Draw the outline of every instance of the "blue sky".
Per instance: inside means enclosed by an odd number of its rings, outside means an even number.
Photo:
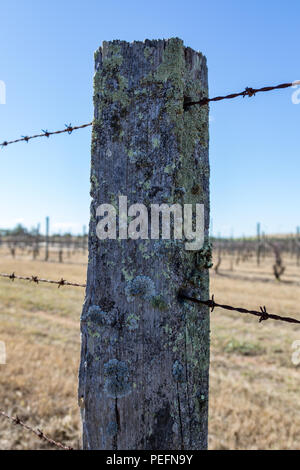
[[[0,104],[0,141],[17,138],[21,135],[31,135],[43,129],[58,130],[70,123],[76,125],[91,121],[93,113],[92,99],[93,53],[104,40],[120,39],[129,41],[179,36],[189,46],[204,53],[208,59],[210,96],[244,90],[245,86],[257,87],[300,79],[299,38],[300,2],[292,0],[285,2],[275,0],[251,1],[154,0],[150,1],[116,0],[112,2],[97,0],[78,1],[2,0],[1,5],[0,47],[1,51],[0,78],[7,85],[6,105]],[[211,213],[214,234],[231,235],[254,234],[258,220],[266,233],[294,231],[300,223],[299,206],[300,187],[299,182],[300,106],[292,103],[292,93],[298,90],[289,89],[257,95],[253,98],[239,99],[210,104]],[[52,232],[69,230],[80,233],[84,224],[88,224],[90,199],[89,194],[90,128],[73,133],[13,145],[0,150],[0,228],[8,227],[20,222],[30,227],[40,222],[43,230],[45,216],[50,215]]]

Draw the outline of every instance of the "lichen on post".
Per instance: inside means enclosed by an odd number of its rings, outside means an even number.
[[[86,296],[81,319],[82,348],[79,376],[79,398],[83,427],[83,445],[85,449],[131,450],[136,449],[162,450],[205,449],[207,445],[209,350],[209,308],[187,304],[177,296],[182,288],[206,300],[209,295],[209,277],[208,270],[211,265],[211,252],[208,240],[209,208],[208,111],[208,106],[183,107],[188,100],[197,100],[208,96],[206,59],[202,54],[184,46],[179,38],[128,43],[123,41],[104,42],[95,55],[94,104],[95,110],[91,150],[91,212],[89,238],[89,257]],[[128,206],[136,203],[149,204],[204,204],[205,244],[199,251],[186,250],[184,240],[143,238],[135,239],[117,238],[100,240],[97,235],[98,206],[104,203],[113,205],[118,216],[119,196],[126,196]]]

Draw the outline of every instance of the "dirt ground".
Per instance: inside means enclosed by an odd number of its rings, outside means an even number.
[[[300,328],[296,325],[269,320],[261,323],[254,317],[217,309],[211,314],[211,346],[209,440],[209,449],[300,449],[300,367],[292,363],[292,343],[300,338]],[[72,287],[58,289],[56,285],[34,283],[0,278],[0,340],[6,343],[7,363],[0,365],[0,407],[31,425],[39,428],[52,437],[76,448],[80,447],[80,422],[77,401],[77,374],[80,350],[79,320],[85,289]],[[293,258],[284,260],[287,269],[282,282],[275,281],[272,272],[272,259],[265,259],[261,266],[257,267],[254,260],[236,264],[235,260],[225,256],[220,266],[218,275],[211,271],[211,290],[217,302],[256,309],[265,304],[269,312],[300,318],[299,303],[300,269]],[[70,281],[84,282],[86,275],[86,256],[82,254],[72,255],[62,264],[57,262],[57,256],[50,256],[50,262],[32,260],[29,256],[17,254],[15,259],[2,249],[0,253],[0,272],[14,272],[19,275],[37,275],[58,280],[62,277]],[[50,446],[0,416],[0,449],[46,449]]]

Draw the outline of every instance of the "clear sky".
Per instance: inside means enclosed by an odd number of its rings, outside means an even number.
[[[113,0],[59,0],[1,0],[0,57],[0,80],[4,81],[7,89],[6,104],[0,104],[0,142],[36,133],[42,129],[53,130],[61,129],[66,124],[78,125],[92,120],[93,111],[92,100],[93,54],[104,40],[121,39],[126,41],[175,37],[181,37],[187,45],[204,53],[208,59],[210,96],[240,91],[247,86],[258,87],[300,79],[299,36],[300,0],[225,1],[179,0]],[[254,98],[242,98],[210,104],[211,213],[214,234],[231,235],[254,234],[258,220],[266,233],[295,231],[296,226],[300,224],[299,203],[300,145],[300,105],[292,104],[292,93],[297,93],[296,88],[256,95]],[[50,215],[52,231],[66,231],[81,232],[83,224],[88,224],[90,199],[89,194],[90,132],[89,128],[72,133],[13,145],[0,150],[0,228],[11,227],[20,222],[29,227],[41,222],[43,230],[45,216]]]

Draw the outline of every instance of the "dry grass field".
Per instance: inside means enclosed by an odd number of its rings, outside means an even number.
[[[294,325],[269,320],[261,323],[254,317],[216,309],[211,316],[211,363],[209,449],[300,449],[300,366],[293,365],[291,344],[295,340],[300,340],[300,328]],[[80,447],[80,423],[77,402],[77,371],[80,351],[79,318],[85,289],[44,284],[37,285],[17,280],[0,279],[0,340],[6,343],[7,363],[0,366],[0,407],[31,425],[40,428],[52,437],[76,448]],[[285,259],[287,269],[282,282],[275,281],[272,275],[273,259],[269,258],[257,269],[254,260],[231,266],[230,259],[223,259],[218,276],[212,269],[211,282],[211,291],[217,302],[256,309],[265,304],[270,312],[300,318],[299,298],[300,268],[295,266],[295,260]],[[14,272],[19,275],[34,274],[54,279],[64,278],[70,281],[84,281],[86,273],[86,259],[83,255],[73,256],[64,263],[33,261],[29,258],[18,256],[14,259],[2,250],[0,254],[0,272]],[[47,444],[0,417],[0,449],[48,449]]]

